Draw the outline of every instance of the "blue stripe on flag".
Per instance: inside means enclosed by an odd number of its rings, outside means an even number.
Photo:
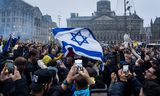
[[[58,33],[71,30],[76,28],[54,28],[53,31],[54,36]],[[95,40],[96,40],[96,39],[92,32],[89,28],[84,28],[82,29],[87,29]]]
[[[56,35],[58,33],[71,30],[75,28],[56,28],[54,29],[53,30],[53,34]]]

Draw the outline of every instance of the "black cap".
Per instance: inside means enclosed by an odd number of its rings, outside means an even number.
[[[42,87],[43,89],[44,84],[50,83],[52,79],[52,76],[53,78],[56,74],[56,71],[51,70],[53,71],[46,69],[40,69],[36,71],[35,72],[32,78],[31,90],[36,91],[41,91]]]

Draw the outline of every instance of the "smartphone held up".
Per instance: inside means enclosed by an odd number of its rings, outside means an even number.
[[[78,59],[79,60],[75,60],[75,63],[77,67],[77,71],[83,71],[82,60]]]
[[[11,74],[12,73],[13,75],[14,71],[14,66],[13,61],[9,60],[8,59],[5,63],[6,67],[5,73],[7,74]]]
[[[123,65],[123,71],[126,76],[128,76],[129,70],[129,65]]]

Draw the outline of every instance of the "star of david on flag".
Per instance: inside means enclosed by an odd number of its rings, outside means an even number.
[[[72,48],[75,54],[86,57],[101,61],[103,61],[103,55],[102,48],[98,42],[95,38],[91,31],[87,28],[55,28],[54,30],[53,28],[53,33],[56,39],[60,42],[62,46],[62,50],[65,56],[68,54],[68,48]]]
[[[71,33],[72,37],[73,36],[71,40],[75,41],[76,42],[81,46],[83,43],[88,43],[87,38],[88,37],[82,36],[81,31],[77,32],[75,35],[75,33]],[[80,39],[80,40],[79,41],[79,39]]]

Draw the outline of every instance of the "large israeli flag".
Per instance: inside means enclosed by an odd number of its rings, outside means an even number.
[[[94,36],[91,31],[87,28],[55,28],[54,30],[53,28],[53,33],[56,39],[57,39],[61,42],[62,46],[62,49],[65,56],[68,54],[68,50],[67,49],[71,47],[75,53],[76,54],[82,56],[83,56],[97,60],[103,61],[103,55],[102,48],[98,42],[96,40]]]

